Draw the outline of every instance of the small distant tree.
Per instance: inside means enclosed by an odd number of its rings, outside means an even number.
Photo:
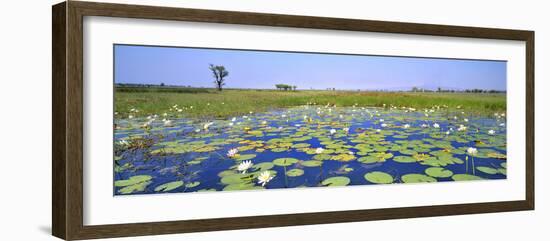
[[[218,90],[218,91],[222,91],[222,88],[225,84],[225,80],[223,79],[229,75],[229,73],[225,68],[225,67],[220,65],[216,65],[210,64],[209,68],[212,72],[214,76],[215,80],[214,83],[215,83]]]
[[[292,88],[295,92],[297,88],[297,86],[293,85],[295,86],[292,86]]]
[[[165,84],[163,83],[161,83],[160,86],[165,86]]]

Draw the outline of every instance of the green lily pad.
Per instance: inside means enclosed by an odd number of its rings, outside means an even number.
[[[252,183],[235,183],[237,184],[232,184],[228,185],[223,188],[223,191],[228,191],[243,190],[259,189],[263,188],[260,186],[259,187],[254,185],[256,184]]]
[[[313,156],[313,159],[320,161],[329,160],[332,158],[332,155],[324,154],[320,154]]]
[[[412,163],[416,162],[416,159],[410,156],[396,156],[398,157],[394,157],[393,159],[395,162],[404,163]]]
[[[331,157],[331,160],[341,161],[343,162],[347,162],[356,159],[356,157],[354,155],[345,153],[343,154],[339,154]]]
[[[187,183],[186,182],[185,187],[190,188],[196,187],[196,186],[200,185],[200,182],[196,181],[195,182]]]
[[[129,194],[137,192],[141,192],[144,191],[147,186],[152,183],[151,178],[152,180],[152,177],[148,175],[136,175],[138,176],[133,176],[126,180],[121,180],[115,181],[115,186],[118,187],[123,187],[117,191],[119,192],[117,193],[124,194]]]
[[[479,180],[483,180],[483,178],[476,176],[468,174],[456,174],[452,176],[452,179],[455,181],[466,181]]]
[[[236,173],[238,174],[234,174],[223,176],[221,179],[221,183],[228,185],[231,184],[236,184],[240,183],[249,182],[253,181],[255,175],[247,173],[244,174],[240,173]]]
[[[331,177],[324,180],[323,180],[321,184],[325,186],[331,186],[329,187],[338,186],[344,186],[348,185],[351,181],[348,177],[337,176],[339,177]]]
[[[260,163],[253,165],[253,168],[258,170],[259,171],[263,171],[271,169],[275,166],[274,165],[272,162],[262,162],[264,163]]]
[[[402,176],[401,175],[401,180],[405,183],[413,183],[432,182],[436,182],[438,181],[434,178],[426,175],[420,174],[407,174]]]
[[[280,158],[273,160],[273,164],[274,164],[278,166],[289,166],[294,164],[298,162],[300,160],[293,158]]]
[[[425,173],[430,176],[440,178],[444,178],[451,177],[453,174],[453,172],[449,170],[439,167],[430,167],[425,170]]]
[[[250,160],[256,157],[256,154],[242,154],[244,155],[239,155],[234,158],[235,160],[239,161]]]
[[[133,176],[126,180],[118,180],[114,183],[116,187],[122,187],[132,185],[139,183],[148,181],[152,179],[152,177],[148,175],[136,175],[138,176]]]
[[[494,168],[482,166],[478,166],[477,168],[476,166],[476,169],[484,173],[492,175],[499,173],[499,170]]]
[[[153,190],[156,192],[167,192],[178,188],[182,186],[185,183],[182,181],[175,181],[167,183],[158,186]]]
[[[287,176],[292,177],[296,177],[300,176],[304,174],[304,171],[300,169],[292,169],[286,172],[286,174]]]
[[[389,184],[393,183],[393,178],[391,175],[384,172],[376,171],[372,172],[370,172],[364,175],[364,178],[368,181],[372,183],[381,184]]]

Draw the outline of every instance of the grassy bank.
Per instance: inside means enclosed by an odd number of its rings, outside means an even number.
[[[355,105],[368,107],[397,106],[402,106],[416,108],[430,108],[437,105],[453,108],[460,106],[466,111],[485,112],[506,111],[506,96],[502,94],[468,93],[419,93],[397,92],[368,92],[346,91],[288,91],[266,90],[244,90],[228,89],[220,92],[213,89],[154,88],[117,88],[115,95],[115,111],[122,115],[128,114],[131,108],[135,108],[140,111],[137,115],[162,114],[169,111],[171,106],[178,105],[178,109],[182,109],[182,113],[196,117],[225,117],[263,111],[273,108],[280,108],[304,105],[310,103],[321,105],[351,106]]]

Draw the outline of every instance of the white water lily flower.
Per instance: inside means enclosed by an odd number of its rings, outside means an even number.
[[[164,120],[164,126],[167,127],[172,127],[173,126],[173,122],[170,120]]]
[[[450,133],[450,131],[446,131],[446,135],[449,135]]]
[[[133,115],[129,115],[128,117],[129,119],[133,119],[135,117]]]
[[[208,130],[209,127],[215,123],[212,122],[208,122],[210,123],[207,123],[203,125],[203,129]]]
[[[231,149],[227,152],[227,156],[231,158],[235,156],[238,152],[238,149],[234,148],[232,149]]]
[[[245,115],[241,118],[246,119],[249,117]]]
[[[195,132],[197,132],[197,133],[201,131],[201,129],[196,129]]]
[[[320,147],[316,149],[315,152],[317,154],[321,154],[324,150],[324,149]]]
[[[125,146],[129,145],[129,142],[126,140],[120,140],[119,143],[119,145]]]
[[[381,132],[381,129],[376,129],[376,132]]]
[[[286,114],[282,114],[281,116],[282,118],[286,118]]]
[[[307,117],[309,116],[305,115],[304,114],[303,119],[307,119]]]
[[[440,128],[440,125],[438,123],[434,123],[433,126],[435,128]]]
[[[380,119],[379,122],[384,122],[384,119]]]
[[[409,124],[408,124],[406,124],[402,127],[406,129],[411,127],[410,126]]]
[[[299,124],[295,124],[295,127],[301,127],[301,125]]]
[[[343,128],[344,133],[345,132],[349,132],[350,129],[348,127],[344,127],[346,128]]]
[[[248,161],[244,161],[239,164],[237,168],[238,170],[239,171],[243,173],[243,174],[247,172],[245,171],[253,166],[253,164],[251,160],[246,160]]]
[[[458,129],[458,131],[466,131],[467,127],[461,124]]]
[[[261,122],[262,125],[266,125],[267,124],[267,120],[266,122],[265,120]]]
[[[235,124],[232,122],[231,122],[227,125],[232,126]]]
[[[382,127],[387,127],[388,125],[386,123],[382,123],[381,126]]]
[[[470,121],[466,118],[463,120],[466,122]]]
[[[467,153],[471,155],[473,155],[477,154],[478,150],[477,149],[473,147],[469,147],[467,150]]]
[[[336,130],[335,129],[331,129],[330,132],[331,135],[336,133]]]
[[[264,186],[275,177],[271,175],[271,172],[267,171],[263,171],[258,177],[258,184],[262,184],[260,185]]]
[[[499,123],[499,126],[504,127],[505,125],[505,123],[501,123],[500,125]]]
[[[494,135],[495,133],[495,131],[493,130],[489,130],[488,133],[490,135]]]
[[[151,127],[150,126],[152,123],[152,121],[149,121],[145,123],[140,127],[145,128]]]
[[[421,127],[423,128],[427,128],[429,126],[426,124],[422,124]]]
[[[347,153],[350,155],[354,155],[354,152],[351,151]]]
[[[234,117],[230,120],[233,122],[237,121],[236,120],[236,117]]]

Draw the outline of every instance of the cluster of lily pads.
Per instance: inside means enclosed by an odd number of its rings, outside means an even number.
[[[319,106],[314,104],[222,119],[177,118],[167,119],[171,114],[153,115],[145,117],[116,118],[115,127],[114,169],[115,173],[115,194],[215,191],[379,184],[477,180],[506,178],[506,117],[504,113],[495,113],[490,115],[465,112],[460,109],[439,106],[418,110],[411,108],[389,106],[385,108]],[[177,112],[181,109],[174,106],[170,111]]]

